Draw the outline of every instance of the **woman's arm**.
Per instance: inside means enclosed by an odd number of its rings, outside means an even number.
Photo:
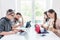
[[[48,30],[49,27],[47,26],[49,26],[48,22],[47,22],[44,20],[42,25],[41,26],[46,29]]]

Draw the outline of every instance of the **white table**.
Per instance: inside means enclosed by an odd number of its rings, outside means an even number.
[[[34,29],[33,27],[29,29],[26,30],[28,31],[26,31],[28,35],[22,36],[23,35],[19,35],[19,33],[17,34],[9,35],[5,36],[1,39],[0,40],[60,40],[60,38],[56,36],[53,32],[49,31],[48,35],[47,33],[46,36],[41,36],[41,34],[37,34]]]
[[[29,40],[60,40],[60,38],[52,32],[50,30],[49,33],[45,34],[47,36],[42,36],[42,34],[37,34],[34,29],[35,28],[31,28],[29,32],[30,33],[29,36]]]
[[[9,35],[5,36],[2,38],[0,39],[3,40],[26,40],[24,36],[13,34],[14,35]]]

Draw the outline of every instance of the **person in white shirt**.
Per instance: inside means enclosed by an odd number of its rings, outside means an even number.
[[[47,30],[49,25],[49,19],[47,13],[47,11],[45,11],[44,14],[44,20],[42,26],[44,28]]]
[[[13,27],[14,25],[13,29],[20,27],[22,27],[24,23],[23,22],[23,18],[21,14],[22,13],[17,12],[13,21]]]
[[[56,14],[55,10],[51,9],[49,9],[47,13],[49,18],[50,18],[50,23],[49,21],[50,27],[49,25],[49,30],[53,32],[58,36],[60,37],[60,19],[58,18],[57,17],[57,12]]]

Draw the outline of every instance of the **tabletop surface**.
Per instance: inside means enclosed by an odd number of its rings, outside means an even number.
[[[33,27],[31,28],[29,28],[25,30],[25,28],[22,29],[26,31],[27,32],[21,33],[19,32],[16,34],[9,35],[5,36],[2,38],[0,40],[60,40],[60,38],[56,36],[53,32],[49,31],[49,33],[43,34],[37,34],[34,29]]]

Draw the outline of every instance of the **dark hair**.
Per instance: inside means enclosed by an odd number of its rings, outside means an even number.
[[[44,13],[47,17],[48,17],[47,12],[46,10]],[[47,22],[49,18],[47,18],[44,20]]]
[[[22,16],[21,13],[17,12],[16,15],[18,15]]]
[[[13,10],[12,9],[8,9],[6,14],[8,15],[15,14]],[[10,13],[9,14],[9,12],[10,12]]]
[[[53,12],[54,14],[54,22],[53,26],[56,30],[56,26],[57,14],[53,9],[51,9],[47,11],[52,14]]]

